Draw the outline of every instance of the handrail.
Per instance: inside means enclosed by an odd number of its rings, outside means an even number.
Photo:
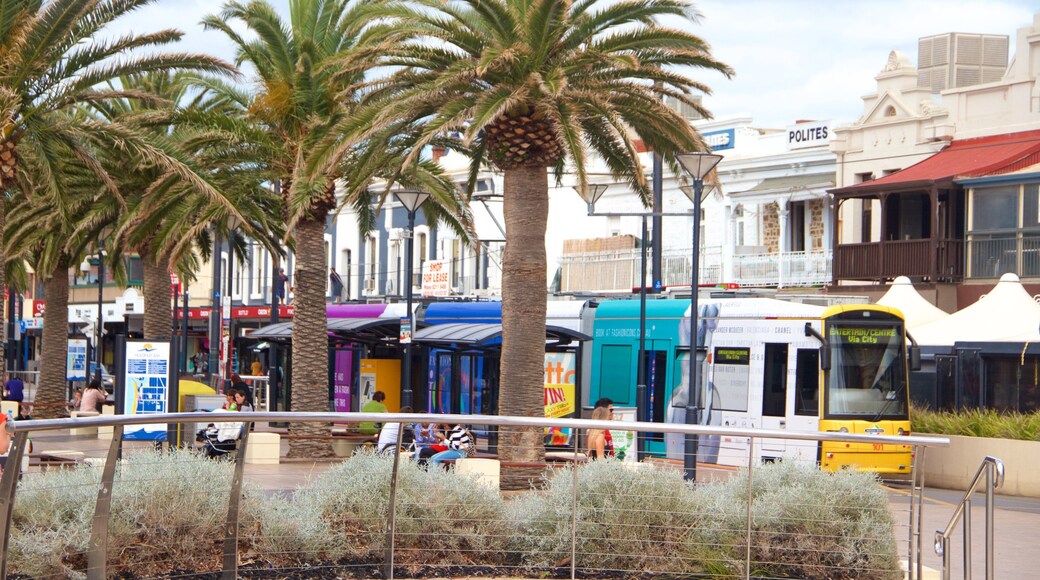
[[[986,505],[985,509],[986,525],[985,574],[987,580],[993,580],[994,508],[994,490],[1003,485],[1005,471],[1002,460],[986,455],[966,491],[964,496],[957,506],[949,522],[944,530],[935,532],[935,553],[943,558],[943,580],[949,580],[951,576],[949,541],[955,527],[963,518],[964,558],[964,578],[971,579],[971,499],[986,473]]]
[[[175,424],[210,421],[217,417],[249,426],[254,423],[273,422],[308,423],[356,423],[368,421],[387,423],[431,422],[519,427],[561,427],[574,429],[575,435],[589,428],[705,435],[718,435],[748,439],[748,507],[747,552],[744,578],[751,578],[751,495],[755,445],[765,437],[807,441],[833,441],[913,446],[916,457],[922,457],[926,447],[949,446],[949,439],[936,437],[853,434],[849,433],[792,431],[642,422],[597,421],[582,419],[550,419],[535,417],[414,413],[356,413],[230,412],[224,413],[187,412],[174,414],[116,415],[8,422],[5,428],[14,435],[14,446],[0,482],[0,579],[6,578],[7,559],[6,542],[11,528],[16,486],[20,473],[20,458],[26,447],[27,437],[31,431],[53,431],[74,427],[115,427],[95,510],[88,578],[105,578],[105,543],[97,540],[105,533],[105,527],[119,441],[123,426],[160,423]],[[239,445],[225,529],[223,578],[234,578],[237,570],[237,513],[245,446],[244,438]],[[383,559],[387,577],[393,578],[394,505],[396,501],[396,480],[392,477],[388,513],[388,544],[391,552]],[[575,521],[572,520],[572,576],[577,567],[575,560]],[[572,519],[577,517],[577,502],[572,499]],[[394,454],[395,465],[400,461],[400,454]]]
[[[488,415],[473,415],[422,413],[300,412],[254,412],[226,412],[219,415],[229,418],[233,417],[239,422],[302,422],[357,423],[362,422],[401,423],[430,422],[525,427],[565,427],[585,429],[600,429],[741,437],[776,438],[809,441],[827,441],[934,447],[949,447],[950,439],[943,437],[856,434],[851,433],[744,428],[647,422],[596,421],[587,419],[553,419]],[[135,415],[100,415],[88,417],[10,421],[4,423],[10,433],[26,431],[49,431],[78,427],[99,427],[166,423],[179,424],[206,421],[217,415],[212,412],[193,412]]]

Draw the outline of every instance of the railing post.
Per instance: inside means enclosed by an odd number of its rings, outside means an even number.
[[[571,534],[571,579],[575,580],[576,576],[576,550],[577,522],[578,510],[577,506],[578,488],[578,471],[579,467],[578,458],[578,449],[580,440],[580,429],[574,428],[574,460],[572,463],[572,511]]]
[[[915,580],[918,576],[915,563],[919,556],[915,547],[915,534],[916,512],[915,502],[918,485],[917,484],[917,478],[919,474],[918,459],[919,448],[916,445],[913,449],[911,464],[911,486],[909,500],[909,514],[907,548],[908,564],[907,568],[908,580]]]
[[[920,580],[923,576],[922,547],[923,535],[922,537],[923,514],[923,492],[925,485],[925,471],[926,447],[920,446],[915,456],[919,473],[918,482],[917,528],[916,532],[917,538],[917,544],[916,548],[917,557],[916,566],[917,574],[916,578]]]
[[[748,482],[747,505],[746,528],[747,540],[745,578],[750,580],[751,561],[752,523],[753,485],[754,447],[755,438],[750,436],[749,441],[748,464]]]
[[[28,431],[15,432],[12,448],[9,453],[0,481],[0,545],[0,579],[6,580],[7,576],[8,552],[13,512],[13,505],[18,481],[20,477],[22,457],[28,441]],[[2,428],[11,428],[9,423]]]
[[[986,580],[993,580],[994,576],[994,563],[993,559],[994,547],[994,513],[995,509],[994,498],[994,489],[997,484],[997,465],[993,462],[987,461],[986,514],[986,559],[985,568]]]
[[[394,560],[396,517],[396,503],[397,485],[403,434],[406,424],[401,422],[398,431],[391,475],[387,521],[387,535],[384,559],[384,577],[390,580],[394,579]]]
[[[235,457],[234,473],[230,493],[225,531],[222,580],[236,580],[237,576],[239,527],[239,509],[248,441],[248,435],[253,426],[253,422],[247,422],[243,424],[241,435],[238,442]]]
[[[963,555],[964,577],[969,580],[972,576],[972,559],[971,548],[972,544],[971,539],[972,535],[971,516],[971,501],[969,498],[965,503],[962,532],[963,536],[963,547],[964,551]]]
[[[114,483],[114,477],[119,457],[124,427],[120,424],[115,424],[113,428],[112,438],[99,485],[91,531],[91,537],[88,552],[88,565],[87,574],[88,580],[102,580],[106,579],[108,529],[110,518],[111,500]]]

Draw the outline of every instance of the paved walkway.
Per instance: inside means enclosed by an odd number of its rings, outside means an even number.
[[[1040,543],[1040,499],[997,495],[996,499],[995,526],[995,578],[1039,578],[1037,556]],[[288,461],[276,465],[245,465],[246,481],[270,491],[296,489],[321,474],[333,464],[329,462]],[[925,567],[941,570],[941,558],[935,554],[933,547],[935,531],[944,529],[963,493],[949,490],[926,489],[921,544]],[[77,458],[104,458],[110,441],[91,436],[71,436],[67,430],[33,437],[34,452],[61,452]],[[900,556],[906,558],[908,541],[909,493],[905,487],[887,484]],[[985,519],[984,508],[984,494],[979,493],[973,502],[972,513],[973,540],[975,547],[972,560],[973,577],[984,578]],[[959,527],[953,534],[952,577],[963,578],[962,535]],[[715,470],[706,466],[699,471],[699,479],[714,479],[725,476],[725,470]],[[151,448],[151,443],[125,442],[124,450]],[[283,457],[287,447],[282,441]]]

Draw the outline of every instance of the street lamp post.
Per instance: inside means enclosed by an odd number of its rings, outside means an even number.
[[[407,321],[409,333],[406,342],[402,341],[403,350],[402,354],[403,358],[401,380],[401,405],[411,407],[413,403],[413,394],[411,376],[411,332],[414,332],[414,321],[412,305],[413,295],[413,251],[415,215],[420,206],[430,197],[429,193],[413,190],[396,191],[393,196],[407,210],[408,222],[405,261],[407,265],[407,278],[404,285],[405,289]]]
[[[682,189],[693,203],[692,249],[691,272],[691,306],[690,371],[685,418],[688,425],[695,425],[699,423],[700,413],[699,365],[697,361],[698,333],[698,299],[700,224],[701,205],[703,194],[703,180],[716,166],[723,159],[721,155],[697,152],[677,155],[677,161],[692,178],[693,186],[692,191],[687,188]],[[688,433],[685,438],[684,461],[684,477],[689,481],[695,481],[698,444],[698,436]]]
[[[689,213],[672,213],[659,211],[643,212],[617,212],[599,213],[595,212],[595,204],[606,190],[608,186],[604,184],[586,184],[584,191],[578,187],[573,188],[587,203],[589,216],[612,217],[640,217],[642,222],[642,232],[640,294],[639,351],[637,361],[637,374],[636,397],[637,421],[647,421],[646,413],[647,409],[647,382],[645,341],[646,311],[647,231],[647,218],[676,217],[690,217]],[[645,452],[643,443],[644,439],[643,433],[636,433],[636,448],[637,460],[641,460]]]
[[[100,238],[98,241],[98,266],[99,270],[98,279],[98,293],[97,304],[98,308],[97,327],[97,341],[95,351],[96,364],[95,373],[95,378],[98,382],[102,382],[102,374],[101,369],[104,349],[103,342],[103,295],[104,273],[103,252],[104,242]]]

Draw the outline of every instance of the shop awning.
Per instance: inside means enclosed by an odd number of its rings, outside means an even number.
[[[781,196],[787,198],[791,201],[802,201],[825,196],[828,189],[835,185],[835,175],[832,171],[828,173],[816,173],[766,178],[750,189],[731,193],[733,199],[742,203],[771,203]]]
[[[445,345],[456,344],[461,346],[480,347],[500,344],[502,333],[502,325],[489,323],[454,323],[430,326],[420,330],[413,334],[413,342],[434,345]],[[591,340],[589,336],[574,330],[558,326],[546,325],[546,341],[552,341],[559,345],[564,345],[574,341]]]
[[[389,337],[398,338],[400,330],[400,320],[396,318],[341,318],[328,320],[327,327],[329,334],[348,341],[365,342],[380,341]],[[249,334],[249,338],[286,341],[292,338],[292,322],[281,322],[255,330]]]
[[[920,162],[902,170],[875,180],[830,191],[837,197],[856,197],[869,196],[882,192],[893,192],[935,188],[951,188],[957,178],[990,176],[1014,172],[1040,163],[1040,130],[952,141],[949,146]]]

